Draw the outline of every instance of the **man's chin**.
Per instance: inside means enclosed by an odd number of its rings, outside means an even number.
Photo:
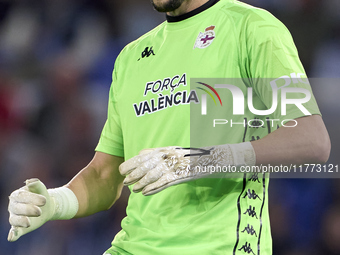
[[[151,0],[152,4],[155,10],[159,12],[164,12],[164,13],[168,12],[172,12],[179,8],[182,4],[185,1],[183,0],[160,0],[161,3],[155,3],[155,0]]]

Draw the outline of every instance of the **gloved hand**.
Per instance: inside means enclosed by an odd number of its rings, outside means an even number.
[[[173,146],[161,148],[142,150],[140,154],[128,160],[120,165],[119,170],[122,175],[127,176],[124,180],[124,185],[130,185],[135,183],[132,191],[137,192],[142,191],[143,195],[149,195],[154,194],[170,186],[195,179],[206,177],[217,172],[208,171],[209,167],[222,167],[248,165],[255,165],[255,152],[250,142],[245,143],[220,145],[212,147],[207,147],[199,149],[189,149]]]
[[[72,191],[66,187],[62,187],[55,189],[51,189],[47,190],[44,184],[37,178],[27,180],[25,186],[11,193],[9,197],[9,203],[8,210],[10,214],[9,221],[11,225],[11,228],[8,235],[8,241],[12,242],[17,240],[23,235],[32,231],[38,228],[48,221],[50,220],[63,219],[69,219],[74,217],[78,210],[78,200]]]

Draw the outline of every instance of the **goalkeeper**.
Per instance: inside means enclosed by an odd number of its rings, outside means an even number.
[[[122,229],[115,237],[105,254],[171,255],[176,254],[272,254],[272,249],[268,208],[268,178],[259,178],[243,175],[239,178],[223,178],[217,173],[208,175],[202,169],[209,166],[241,166],[316,163],[327,162],[331,143],[313,95],[303,106],[310,114],[303,113],[294,105],[287,106],[285,119],[294,120],[275,130],[269,128],[259,128],[254,131],[240,125],[225,132],[220,137],[213,133],[202,133],[202,140],[208,134],[212,143],[202,142],[192,150],[191,127],[205,126],[205,122],[192,123],[190,100],[196,100],[190,89],[194,89],[194,84],[190,84],[190,79],[196,77],[210,78],[219,77],[241,78],[240,90],[245,91],[250,87],[254,88],[253,103],[264,111],[272,106],[272,92],[269,85],[259,81],[259,77],[290,82],[288,87],[303,88],[311,92],[309,83],[299,82],[305,72],[302,66],[292,39],[284,25],[266,11],[232,0],[154,0],[153,4],[156,10],[167,13],[167,21],[125,47],[116,60],[109,97],[108,116],[92,161],[64,186],[54,189],[48,189],[37,179],[27,180],[25,186],[13,192],[10,196],[9,208],[11,228],[8,237],[8,241],[15,241],[25,234],[36,229],[48,221],[84,217],[110,208],[120,196],[123,185],[128,185],[131,191],[126,216],[122,222]],[[234,118],[232,110],[232,99],[221,93],[223,103],[228,108],[221,113],[229,119]],[[247,107],[239,120],[258,118]],[[282,116],[268,116],[280,120]]]

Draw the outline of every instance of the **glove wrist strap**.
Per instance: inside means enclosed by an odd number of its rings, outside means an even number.
[[[52,189],[48,189],[48,192],[52,199],[53,199],[55,206],[54,212],[50,220],[63,220],[70,219],[74,217],[78,211],[79,205],[78,200],[76,196],[73,192],[73,191],[66,187],[60,187],[58,188]]]
[[[254,149],[251,143],[249,142],[242,142],[244,143],[233,144],[229,144],[230,149],[233,157],[233,164],[236,166],[243,166],[245,165],[250,166],[254,166],[256,163],[256,157]]]

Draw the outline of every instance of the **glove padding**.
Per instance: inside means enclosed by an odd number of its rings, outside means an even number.
[[[180,147],[173,146],[161,148],[144,150],[138,155],[121,164],[119,168],[121,175],[128,175],[124,180],[124,185],[130,185],[135,183],[133,190],[134,192],[138,192],[142,191],[142,195],[152,195],[170,186],[185,182],[194,179],[206,177],[210,173],[206,171],[200,171],[204,161],[208,166],[212,159],[205,156],[210,155],[210,149],[185,149]]]
[[[55,209],[55,203],[51,198],[44,184],[37,178],[27,180],[25,186],[11,193],[9,197],[9,203],[8,210],[10,214],[9,221],[11,225],[11,228],[8,235],[8,241],[13,242],[19,239],[23,235],[32,231],[40,227],[46,222],[51,219],[54,213]]]
[[[193,172],[189,171],[190,163],[190,157],[185,157],[186,154],[190,154],[190,150],[184,149],[177,147],[167,147],[151,150],[144,150],[137,156],[128,160],[119,166],[119,170],[122,175],[128,175],[124,180],[124,185],[130,185],[136,183],[133,188],[133,192],[141,192],[145,195],[150,195],[158,192],[169,186],[183,182],[188,179],[193,177]]]
[[[122,175],[127,177],[123,180],[124,185],[130,185],[135,183],[132,191],[137,192],[142,191],[142,195],[152,195],[170,186],[196,179],[208,177],[212,174],[218,178],[225,177],[227,173],[215,172],[209,170],[209,166],[212,170],[216,167],[222,167],[248,165],[255,165],[256,162],[254,150],[250,142],[236,144],[228,144],[202,148],[183,148],[175,146],[143,150],[136,156],[128,160],[120,165],[119,170]],[[237,178],[242,177],[242,173],[237,173],[233,175],[227,174],[228,178]]]

